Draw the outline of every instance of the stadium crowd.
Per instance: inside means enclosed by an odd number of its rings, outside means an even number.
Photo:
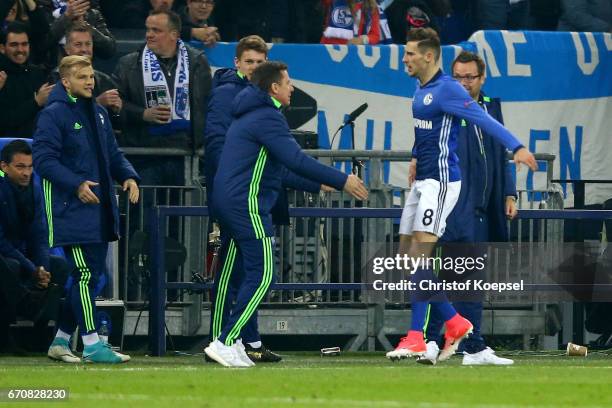
[[[464,41],[477,29],[514,29],[588,31],[610,31],[612,27],[612,3],[608,0],[459,0],[264,0],[129,0],[119,3],[107,0],[0,0],[0,17],[2,24],[0,39],[0,107],[4,113],[0,119],[0,137],[31,137],[34,119],[45,104],[57,78],[57,66],[60,58],[66,55],[85,55],[98,60],[116,59],[116,39],[142,39],[146,21],[151,11],[174,10],[180,17],[180,38],[185,42],[198,41],[210,48],[218,41],[234,42],[249,35],[258,35],[268,42],[311,43],[347,43],[356,44],[405,43],[407,30],[416,27],[432,27],[437,31],[443,44]],[[133,76],[140,60],[139,53],[120,61],[112,77],[101,71],[96,71],[96,94],[98,102],[111,110],[114,129],[121,131],[118,141],[121,146],[150,146],[153,142],[141,133],[146,125],[160,119],[136,106],[141,90],[133,88]],[[199,110],[210,89],[210,78],[196,77],[190,84],[194,91],[194,110]],[[187,138],[178,131],[179,136],[163,139],[167,146],[201,146],[200,137]],[[201,135],[203,123],[196,114],[193,135]],[[188,48],[191,56],[201,64],[206,64],[205,57],[196,56],[195,49]],[[180,171],[177,179],[163,182],[180,182]],[[139,168],[151,167],[144,162]],[[168,68],[175,63],[170,58]],[[162,70],[166,66],[162,58]]]

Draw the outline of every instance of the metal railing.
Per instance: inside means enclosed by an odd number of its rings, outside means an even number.
[[[356,228],[363,232],[367,240],[392,242],[397,229],[397,219],[360,220],[357,225],[353,219],[325,219],[302,217],[292,217],[290,226],[280,226],[277,231],[277,240],[280,244],[277,251],[279,282],[326,282],[336,279],[340,282],[356,282],[358,267],[355,263],[361,249],[354,239]],[[200,152],[190,155],[188,150],[159,148],[123,148],[124,152],[129,156],[150,155],[183,156],[188,186],[142,186],[142,198],[138,206],[130,206],[122,196],[121,205],[123,220],[123,237],[120,242],[120,298],[130,304],[141,304],[148,299],[148,273],[147,262],[148,250],[143,246],[147,236],[146,210],[154,205],[203,206],[207,204],[205,189],[200,182],[198,169]],[[355,158],[363,163],[363,174],[370,190],[370,199],[363,206],[382,208],[403,207],[406,189],[385,182],[385,177],[394,163],[410,161],[411,151],[325,150],[305,150],[310,154],[329,164],[341,165]],[[206,261],[208,218],[179,218],[167,226],[168,250],[181,251],[183,247],[186,254],[185,262],[177,266],[171,273],[175,280],[189,282],[195,272],[209,277]],[[319,291],[304,293],[293,292],[268,296],[265,302],[286,303],[329,302],[350,302],[356,300],[353,292],[337,291]],[[290,206],[341,208],[354,206],[356,202],[342,192],[323,195],[294,192],[289,196]],[[546,162],[548,188],[542,192],[544,201],[535,203],[526,200],[527,194],[519,193],[519,206],[540,207],[544,204],[547,208],[559,208],[559,194],[548,182],[552,177],[553,155],[537,154],[537,159]],[[201,297],[192,296],[181,291],[170,296],[174,302],[190,303],[210,300],[206,293]],[[525,226],[520,225],[520,237]],[[528,239],[534,239],[533,233]]]
[[[357,304],[361,303],[360,294],[355,289],[361,279],[359,262],[362,240],[354,237],[363,235],[363,242],[384,242],[392,246],[397,231],[399,214],[396,219],[388,217],[355,219],[350,217],[325,218],[306,216],[292,210],[291,225],[277,228],[277,241],[276,258],[279,284],[285,285],[284,289],[270,292],[263,303],[284,305],[315,304]],[[143,244],[151,230],[145,216],[146,210],[156,205],[206,206],[206,195],[199,176],[199,160],[201,152],[194,154],[182,149],[125,148],[124,152],[130,156],[149,155],[183,156],[187,186],[143,186],[143,200],[136,206],[130,206],[123,197],[121,205],[123,220],[123,237],[120,243],[120,297],[132,308],[145,308],[150,297],[150,250]],[[200,294],[194,293],[179,285],[190,283],[195,272],[209,278],[211,272],[207,270],[207,233],[209,229],[209,218],[198,215],[173,219],[165,224],[165,253],[184,253],[184,262],[167,269],[168,280],[176,282],[179,286],[170,285],[168,299],[172,305],[181,308],[185,324],[180,331],[185,335],[193,335],[200,329],[202,307],[206,308],[210,299],[208,291]],[[370,199],[362,204],[367,207],[384,208],[403,208],[406,189],[389,184],[387,178],[392,165],[410,160],[410,151],[369,151],[305,150],[327,164],[349,168],[353,157],[363,163],[362,173],[370,191]],[[356,202],[342,192],[322,195],[290,192],[290,206],[329,209],[354,207]],[[535,158],[545,162],[547,179],[541,202],[529,202],[527,192],[519,192],[519,207],[559,208],[562,203],[558,190],[551,184],[553,155],[539,154]],[[524,237],[522,231],[537,231],[540,226],[537,221],[528,220],[529,225],[519,225],[518,238],[530,241],[552,237],[530,232]],[[399,305],[406,300],[394,293],[388,300]],[[316,288],[303,285],[318,283]],[[560,237],[563,228],[557,230]]]
[[[159,206],[154,208],[151,214],[151,239],[150,243],[151,259],[151,278],[152,282],[151,303],[149,313],[153,355],[162,355],[165,351],[165,325],[166,291],[172,289],[208,289],[212,285],[183,282],[167,282],[165,267],[165,254],[162,249],[164,244],[163,233],[166,229],[168,217],[174,216],[191,217],[198,216],[202,217],[208,215],[208,207],[179,207]],[[401,208],[292,208],[289,213],[293,217],[336,218],[341,219],[351,218],[356,219],[397,218],[401,216]],[[518,220],[575,220],[594,219],[599,220],[612,219],[612,211],[550,210],[520,210]],[[349,282],[319,283],[315,282],[307,283],[286,283],[280,282],[272,285],[271,290],[283,290],[307,292],[312,290],[319,291],[350,291],[355,293],[363,288],[362,283]],[[361,298],[355,297],[353,302],[361,302]]]

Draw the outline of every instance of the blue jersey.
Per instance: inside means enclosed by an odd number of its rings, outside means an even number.
[[[458,82],[440,70],[431,80],[422,86],[418,84],[413,99],[412,105],[415,133],[415,143],[412,151],[413,157],[417,158],[416,180],[433,179],[443,182],[461,181],[461,176],[456,153],[457,139],[462,118],[473,124],[477,125],[507,148],[514,152],[523,146],[510,132],[481,108]]]

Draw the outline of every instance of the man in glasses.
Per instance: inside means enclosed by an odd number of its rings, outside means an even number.
[[[513,219],[517,214],[515,182],[512,177],[505,147],[477,126],[469,124],[462,120],[457,141],[457,153],[463,182],[457,203],[448,218],[446,230],[440,241],[460,243],[481,242],[503,242],[508,240],[506,224],[506,219]],[[479,106],[499,122],[503,123],[500,100],[486,95],[481,89],[485,81],[485,63],[479,55],[463,50],[452,64],[452,76],[460,83]],[[462,301],[453,303],[458,313],[468,319],[474,326],[473,332],[465,339],[460,347],[464,352],[463,365],[506,365],[513,364],[513,360],[496,356],[493,350],[487,346],[480,332],[483,306],[482,301]],[[417,361],[426,364],[434,364],[438,354],[437,340],[439,340],[442,321],[436,310],[432,308],[429,321],[426,327],[427,353]]]
[[[211,16],[215,6],[215,0],[187,0],[187,5],[180,13],[182,24],[181,38],[185,41],[197,40],[202,42],[208,47],[212,47],[221,39],[217,28],[212,21]]]

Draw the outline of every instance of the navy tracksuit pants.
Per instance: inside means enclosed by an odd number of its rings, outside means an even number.
[[[96,314],[95,298],[96,292],[100,290],[98,283],[106,273],[106,260],[108,249],[108,242],[102,243],[65,246],[64,250],[67,262],[72,273],[72,284],[67,290],[67,294],[63,304],[60,318],[59,327],[64,333],[72,333],[78,324],[80,334],[84,335],[96,332],[95,318]]]
[[[256,313],[259,306],[267,294],[270,287],[274,280],[274,262],[272,237],[265,237],[260,239],[240,240],[230,239],[223,258],[223,267],[217,283],[218,291],[216,296],[213,319],[213,336],[226,345],[232,345],[236,340],[241,338],[245,341],[250,342],[258,340],[248,338],[246,331],[253,327],[257,327]],[[231,306],[231,298],[227,295],[230,281],[238,285],[235,301]],[[242,275],[240,275],[236,266],[236,260],[242,263]],[[226,319],[223,319],[223,310],[219,310],[222,305],[224,310],[230,309]]]
[[[216,271],[212,293],[211,315],[209,336],[212,341],[220,336],[223,325],[228,322],[230,312],[236,300],[240,286],[243,281],[245,276],[242,261],[242,257],[237,254],[236,249],[232,249],[232,256],[228,259],[228,254],[231,240],[228,235],[221,231],[221,246],[219,254],[219,264],[222,267]],[[241,336],[243,341],[250,343],[260,341],[260,336],[258,331],[257,310],[255,310],[248,322],[243,328]]]

